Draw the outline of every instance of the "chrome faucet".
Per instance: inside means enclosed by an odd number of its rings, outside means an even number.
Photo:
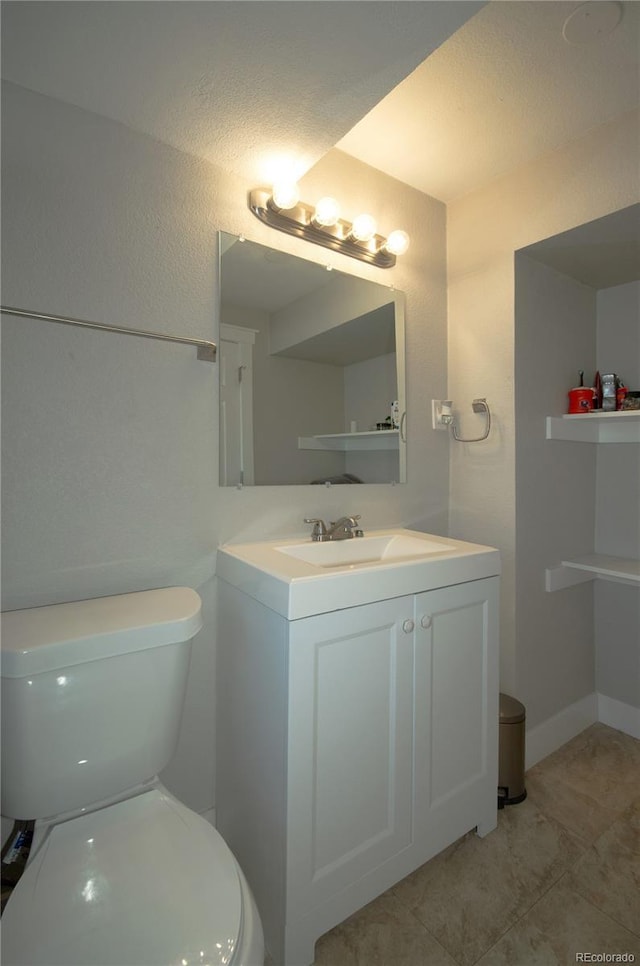
[[[304,522],[314,524],[311,536],[312,541],[317,542],[335,541],[365,536],[363,531],[358,528],[358,522],[360,515],[345,516],[334,522],[330,522],[328,527],[321,519],[315,518],[305,518]]]

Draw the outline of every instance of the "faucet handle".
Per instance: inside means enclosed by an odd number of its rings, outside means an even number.
[[[330,526],[335,526],[338,524],[343,524],[347,527],[353,528],[361,518],[361,515],[354,515],[350,516],[342,517],[337,521],[331,521]]]
[[[320,518],[304,518],[304,522],[308,524],[313,524],[312,536],[312,540],[321,540],[326,535],[327,531],[325,523]]]

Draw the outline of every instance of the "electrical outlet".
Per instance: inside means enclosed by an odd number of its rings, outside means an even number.
[[[438,400],[432,399],[432,428],[438,430],[447,430],[453,421],[452,400]]]

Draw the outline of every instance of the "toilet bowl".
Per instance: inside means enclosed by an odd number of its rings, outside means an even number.
[[[2,963],[35,966],[144,966],[148,964],[262,965],[264,954],[259,917],[244,877],[223,839],[210,824],[157,787],[127,800],[50,826],[45,842],[28,865],[8,903],[2,921]]]
[[[175,750],[192,636],[202,627],[199,596],[184,587],[5,613],[2,620],[3,773],[2,812],[12,818],[35,819],[34,839],[27,865],[7,904],[2,919],[2,957],[4,966],[170,966],[262,966],[264,955],[262,928],[251,892],[236,859],[214,827],[175,798],[161,784],[156,775]]]

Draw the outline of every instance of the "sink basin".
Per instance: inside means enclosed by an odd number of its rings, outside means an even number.
[[[341,541],[319,542],[293,538],[242,544],[229,544],[218,549],[216,571],[219,578],[288,619],[292,620],[496,575],[500,573],[500,554],[495,548],[400,528],[370,532],[364,536]]]
[[[304,543],[274,547],[278,552],[322,568],[351,567],[365,564],[384,563],[419,557],[426,557],[451,550],[451,545],[427,539],[423,539],[396,533],[381,536],[359,537],[337,541]]]

